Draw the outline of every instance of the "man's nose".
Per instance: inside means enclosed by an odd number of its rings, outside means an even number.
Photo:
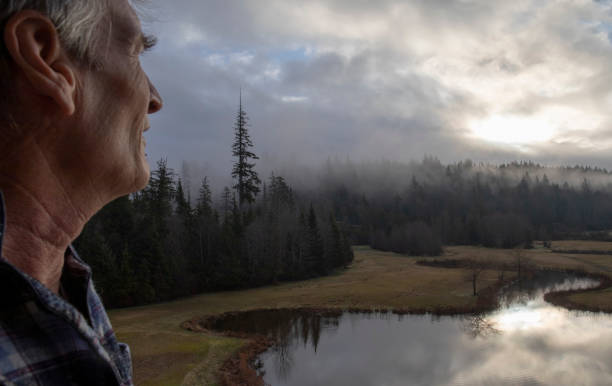
[[[163,101],[156,88],[155,87],[147,77],[147,79],[149,84],[150,92],[150,98],[148,110],[148,113],[151,114],[155,113],[162,109],[163,105]]]

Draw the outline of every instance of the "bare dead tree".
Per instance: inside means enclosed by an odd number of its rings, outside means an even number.
[[[470,260],[467,262],[468,274],[468,279],[472,284],[473,293],[473,297],[477,295],[477,283],[480,277],[486,268],[487,266],[486,262],[482,260]]]

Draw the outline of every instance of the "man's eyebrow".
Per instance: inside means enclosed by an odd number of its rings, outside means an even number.
[[[141,40],[144,51],[148,51],[152,49],[157,43],[158,40],[156,36],[149,34],[142,33],[140,38]]]

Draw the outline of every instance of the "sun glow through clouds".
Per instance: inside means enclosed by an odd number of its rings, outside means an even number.
[[[494,115],[483,120],[475,121],[471,124],[471,129],[473,136],[486,141],[518,145],[546,142],[552,139],[556,131],[554,126],[546,119],[508,115]]]

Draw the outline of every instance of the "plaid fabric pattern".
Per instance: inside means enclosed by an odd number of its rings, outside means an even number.
[[[78,256],[71,246],[66,253],[65,265],[61,280],[62,286],[70,303],[52,292],[35,279],[18,270],[5,259],[0,257],[0,385],[132,385],[132,374],[130,354],[128,346],[117,341],[104,307],[93,286],[90,269]],[[5,222],[4,200],[0,191],[0,256]]]

